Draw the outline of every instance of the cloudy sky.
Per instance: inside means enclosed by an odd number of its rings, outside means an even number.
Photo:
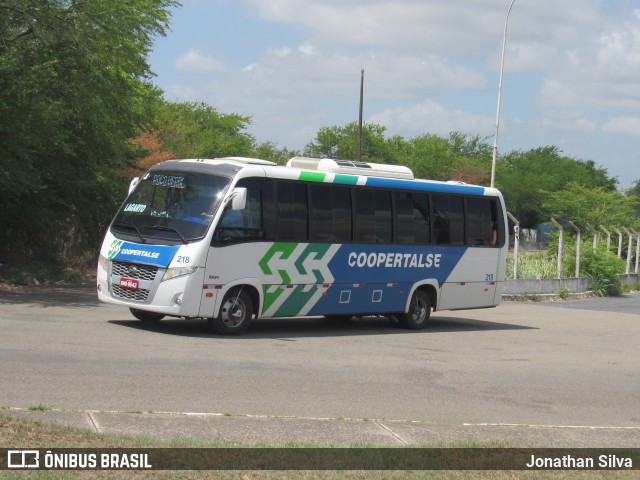
[[[451,130],[480,136],[493,145],[501,53],[506,13],[512,0],[182,0],[182,6],[174,11],[171,33],[157,41],[150,62],[157,76],[155,82],[171,101],[203,101],[226,113],[237,113],[253,117],[249,132],[260,141],[270,140],[282,148],[301,149],[312,140],[320,127],[357,122],[361,69],[365,69],[364,120],[386,126],[388,135],[399,134],[407,138],[429,133],[447,136]],[[505,59],[499,137],[499,152],[555,145],[572,158],[594,161],[618,179],[623,189],[640,179],[640,0],[516,0],[509,16]]]

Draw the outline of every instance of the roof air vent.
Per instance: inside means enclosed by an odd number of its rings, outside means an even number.
[[[382,164],[345,160],[338,160],[325,158],[321,159],[317,158],[299,157],[294,157],[288,161],[287,167],[336,173],[354,175],[383,177],[387,178],[410,179],[414,178],[413,172],[407,167],[399,165]]]

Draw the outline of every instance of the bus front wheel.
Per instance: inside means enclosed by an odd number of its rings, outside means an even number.
[[[400,325],[405,328],[416,330],[423,329],[430,317],[431,309],[431,301],[429,296],[425,291],[417,290],[414,293],[410,303],[408,312],[403,314],[397,315]]]
[[[224,296],[218,317],[209,319],[210,326],[219,333],[237,335],[244,333],[248,328],[253,316],[253,304],[250,296],[241,289],[232,289]]]

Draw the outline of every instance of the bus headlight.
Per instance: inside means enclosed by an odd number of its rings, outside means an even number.
[[[99,255],[99,264],[105,272],[108,272],[109,270],[109,260],[105,257],[101,255]]]
[[[197,271],[198,267],[177,267],[175,268],[168,268],[163,276],[162,281],[169,280],[178,277],[191,274]]]

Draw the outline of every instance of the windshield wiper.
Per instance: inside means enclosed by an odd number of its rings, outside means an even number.
[[[141,243],[146,243],[146,240],[142,234],[137,226],[123,223],[115,223],[111,226],[118,228],[122,228],[134,230],[137,234],[141,241]]]
[[[147,227],[150,228],[164,231],[168,231],[176,233],[180,238],[183,244],[188,244],[188,243],[187,239],[183,236],[179,230],[173,227],[158,225],[154,225],[154,226]]]

